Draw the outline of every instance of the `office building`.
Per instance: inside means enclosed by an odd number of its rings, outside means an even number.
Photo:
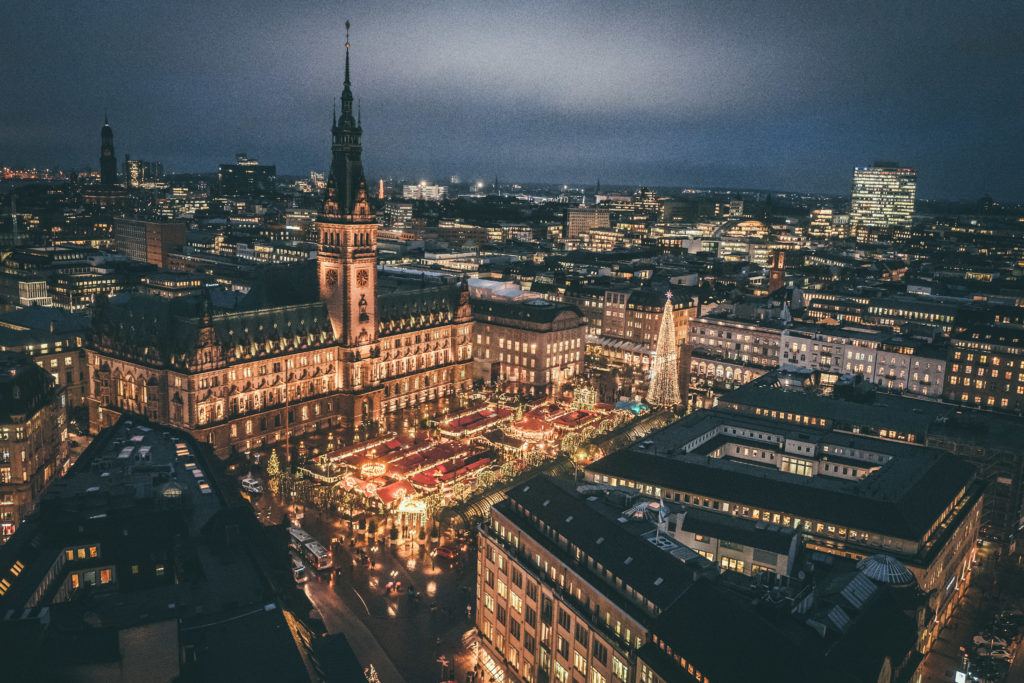
[[[953,326],[950,342],[951,347],[949,369],[943,394],[947,400],[964,405],[1016,414],[1024,414],[1024,321],[1016,310],[1010,307],[995,307],[976,311],[962,311]]]
[[[154,162],[135,159],[130,159],[126,154],[123,166],[123,170],[125,179],[125,183],[128,188],[137,188],[141,187],[145,184],[153,183],[159,181],[163,178],[163,165],[159,162]]]
[[[858,564],[842,560],[839,568],[802,558],[800,571],[815,571],[818,585],[796,579],[779,581],[771,568],[787,566],[797,551],[795,532],[730,518],[723,527],[703,520],[701,529],[722,536],[722,544],[743,549],[766,562],[755,576],[741,576],[723,560],[711,561],[682,541],[699,536],[686,530],[699,524],[688,518],[713,514],[642,495],[626,487],[591,483],[574,489],[569,483],[539,475],[510,489],[506,499],[494,505],[480,531],[475,619],[480,636],[479,662],[491,680],[627,683],[790,681],[834,683],[877,683],[912,674],[919,660],[917,620],[923,613],[923,596],[911,574],[890,556],[871,556]],[[871,629],[885,628],[887,643],[879,648]]]
[[[900,167],[894,164],[880,162],[868,167],[859,167],[854,170],[851,198],[850,225],[858,242],[889,242],[895,239],[909,239],[915,207],[917,175],[915,169]]]
[[[928,594],[934,620],[925,625],[920,638],[925,652],[954,612],[971,580],[973,556],[982,523],[982,496],[986,482],[978,477],[976,467],[955,455],[916,443],[918,428],[926,428],[935,417],[917,413],[889,415],[895,406],[874,404],[863,405],[778,386],[775,372],[722,397],[715,409],[698,411],[652,435],[636,447],[614,453],[589,467],[585,477],[596,484],[624,487],[671,502],[688,504],[799,531],[808,550],[859,560],[881,553],[895,557],[911,571],[922,591]]]
[[[168,268],[168,255],[184,245],[188,228],[186,222],[174,221],[157,221],[123,217],[114,219],[113,237],[115,249],[132,260],[150,264],[160,268]]]
[[[782,331],[780,363],[781,367],[800,368],[830,373],[837,378],[843,375],[857,375],[887,390],[934,398],[942,396],[947,366],[947,347],[903,336],[884,330],[823,326],[818,328],[793,327]]]
[[[585,318],[575,306],[554,303],[545,299],[477,299],[472,301],[473,317],[473,379],[507,386],[513,391],[534,396],[558,394],[582,373],[586,328]]]
[[[689,372],[689,397],[695,407],[709,407],[719,395],[749,382],[777,367],[779,362],[781,337],[786,325],[781,319],[740,315],[732,311],[725,310],[689,320],[686,343],[690,351]]]
[[[276,193],[276,166],[260,164],[258,160],[250,158],[245,153],[238,153],[234,164],[223,164],[219,165],[218,181],[219,191],[221,195],[232,197],[255,197],[272,195]]]
[[[383,223],[382,228],[393,231],[402,231],[407,230],[412,227],[413,215],[413,207],[411,203],[387,202],[384,205]]]
[[[611,213],[607,209],[579,207],[568,209],[566,213],[566,225],[565,238],[572,240],[586,238],[593,230],[609,230],[611,226]]]
[[[403,186],[402,194],[402,198],[408,200],[440,201],[446,198],[447,194],[447,187],[438,185],[428,184],[425,180],[417,184],[408,184]]]

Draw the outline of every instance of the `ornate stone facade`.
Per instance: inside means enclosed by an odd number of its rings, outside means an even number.
[[[243,450],[312,432],[337,429],[345,439],[362,439],[385,428],[399,429],[430,415],[446,413],[451,401],[471,387],[472,319],[467,286],[456,279],[377,270],[377,224],[369,205],[361,162],[361,128],[353,115],[347,53],[341,118],[332,119],[332,162],[322,211],[317,218],[319,245],[315,271],[307,264],[270,268],[234,310],[218,309],[207,295],[170,300],[138,295],[99,304],[94,317],[94,334],[88,353],[90,372],[90,423],[93,431],[113,423],[122,412],[134,412],[188,430],[223,454],[233,447]]]

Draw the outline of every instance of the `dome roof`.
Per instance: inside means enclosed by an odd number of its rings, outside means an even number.
[[[878,583],[895,586],[907,586],[915,584],[916,580],[912,573],[901,563],[889,555],[879,554],[862,559],[858,563],[858,568],[869,578]]]

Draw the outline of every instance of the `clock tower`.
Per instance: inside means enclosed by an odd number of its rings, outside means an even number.
[[[340,117],[332,114],[332,158],[322,209],[316,220],[318,232],[318,276],[320,297],[326,304],[335,339],[339,346],[338,385],[344,393],[341,412],[343,425],[353,430],[361,424],[368,434],[379,418],[381,389],[378,385],[373,364],[379,354],[377,348],[378,326],[376,289],[377,277],[377,224],[370,208],[361,159],[361,124],[353,114],[353,99],[350,77],[348,31],[351,25],[346,21],[345,68]]]
[[[350,78],[348,30],[350,24],[346,21],[346,58],[341,117],[332,116],[332,160],[322,209],[317,218],[318,238],[318,269],[320,296],[327,304],[335,337],[342,346],[353,348],[375,343],[377,336],[376,291],[376,272],[377,224],[369,206],[366,184],[361,161],[361,124],[353,115],[353,99]]]

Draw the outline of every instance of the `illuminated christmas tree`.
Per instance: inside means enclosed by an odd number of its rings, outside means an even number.
[[[272,449],[270,457],[267,464],[267,475],[269,487],[273,495],[278,495],[280,488],[280,482],[281,470],[276,449]]]
[[[651,367],[651,378],[646,402],[655,407],[664,408],[671,408],[681,403],[681,397],[679,381],[678,357],[672,311],[671,291],[667,292],[656,348]]]

